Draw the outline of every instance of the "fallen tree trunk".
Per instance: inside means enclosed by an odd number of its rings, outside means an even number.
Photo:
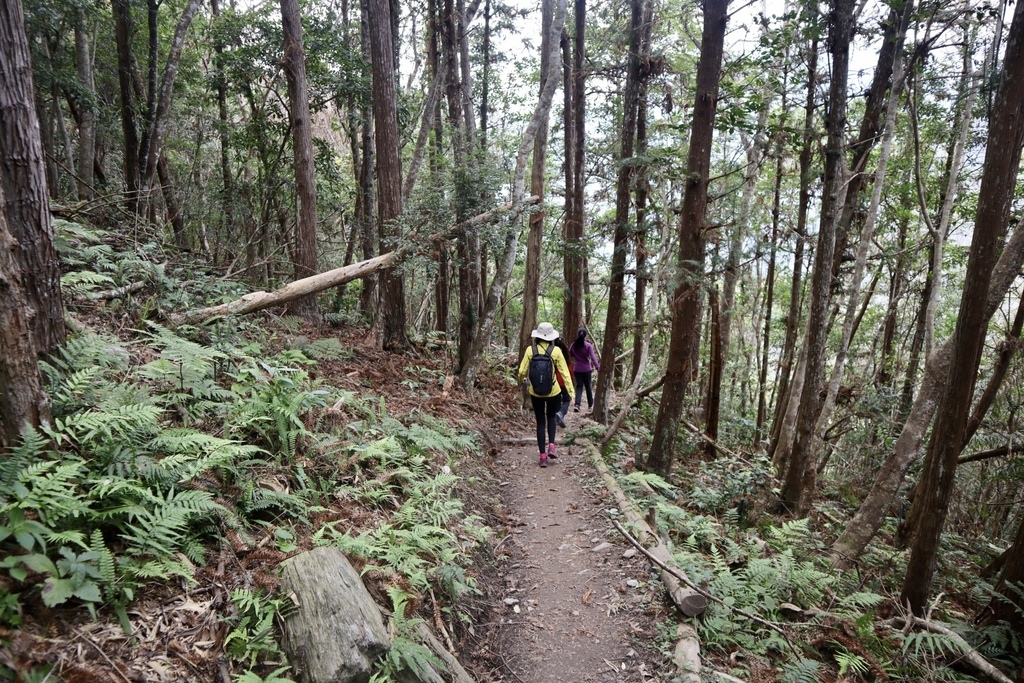
[[[668,548],[664,542],[650,526],[619,486],[603,461],[599,451],[595,446],[587,442],[583,442],[583,446],[589,450],[593,464],[600,474],[607,487],[617,501],[619,508],[626,520],[636,528],[644,551],[664,564],[673,568],[679,575],[684,573],[677,568]],[[706,610],[707,600],[703,595],[685,585],[672,573],[659,566],[662,570],[661,577],[673,601],[688,618],[698,616]]]
[[[623,492],[605,464],[597,447],[586,441],[582,445],[590,452],[591,460],[615,499],[624,517],[636,530],[639,541],[628,534],[618,522],[614,522],[617,529],[659,568],[661,579],[672,600],[686,617],[694,617],[702,615],[708,603],[704,596],[685,585],[678,577],[685,575],[676,565],[666,544],[639,512],[630,498]],[[680,680],[686,683],[700,683],[700,643],[695,629],[687,623],[680,623],[676,630],[677,643],[673,650],[673,661],[680,673]]]
[[[391,252],[360,262],[294,281],[272,292],[261,291],[249,293],[232,302],[185,312],[168,314],[168,320],[175,325],[200,323],[215,317],[246,314],[274,306],[286,304],[302,297],[370,275],[380,270],[395,266],[406,258],[435,243],[449,239],[460,231],[486,223],[499,214],[514,208],[518,211],[539,202],[540,198],[535,195],[522,200],[517,207],[511,202],[454,225],[446,230],[432,235],[422,242],[410,243]]]

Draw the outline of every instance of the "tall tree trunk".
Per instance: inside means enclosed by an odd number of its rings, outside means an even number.
[[[620,133],[619,169],[617,177],[612,261],[611,260],[606,321],[601,358],[602,371],[599,375],[594,393],[593,420],[607,425],[610,408],[610,402],[620,337],[626,263],[628,254],[629,216],[633,172],[640,73],[640,43],[642,30],[643,0],[632,0],[628,47],[629,51],[625,86],[623,96],[623,123]]]
[[[75,59],[79,87],[87,97],[78,97],[79,121],[79,161],[77,170],[78,190],[78,198],[88,200],[94,196],[94,171],[96,142],[94,101],[95,91],[88,33],[88,24],[85,11],[80,8],[77,12],[75,28]]]
[[[864,188],[867,174],[864,173],[870,154],[879,138],[879,131],[896,58],[900,52],[915,6],[914,0],[904,0],[902,7],[897,5],[892,7],[882,27],[882,37],[872,82],[867,94],[858,136],[850,145],[851,159],[849,169],[850,175],[846,193],[846,201],[840,205],[836,233],[836,245],[832,268],[832,278],[838,278],[841,261],[850,240],[850,231],[859,206],[859,197]]]
[[[220,145],[221,199],[221,209],[223,213],[223,226],[224,234],[232,234],[234,227],[234,200],[233,179],[230,163],[230,124],[228,116],[226,75],[224,70],[223,43],[218,30],[213,43],[214,51],[214,85],[217,93],[218,111],[218,136]],[[220,13],[220,0],[210,0],[215,23],[219,21]]]
[[[863,308],[860,307],[860,292],[867,265],[868,253],[872,245],[895,130],[897,107],[902,90],[904,73],[902,55],[898,55],[894,71],[894,81],[890,90],[882,136],[881,148],[873,180],[872,192],[863,227],[860,233],[854,269],[851,280],[847,287],[847,294],[839,347],[834,360],[832,371],[816,423],[810,438],[803,496],[808,501],[813,499],[816,483],[817,464],[839,392],[851,343],[860,319],[858,312],[862,312],[872,298],[875,281],[865,296]],[[897,51],[902,53],[903,39],[902,34],[897,39]]]
[[[115,21],[115,39],[117,50],[119,92],[123,143],[123,157],[127,204],[129,210],[134,212],[138,210],[141,175],[139,164],[139,143],[137,119],[137,107],[133,91],[133,75],[132,38],[134,31],[131,10],[131,0],[111,0],[113,16]]]
[[[143,193],[147,192],[157,171],[156,166],[162,152],[163,134],[172,99],[173,87],[179,67],[181,54],[187,32],[198,9],[200,0],[188,0],[175,29],[160,81],[159,88],[155,95],[155,105],[148,117],[148,145],[140,150],[140,154],[144,152],[146,157],[140,157],[140,164],[143,170],[141,181],[141,189]],[[153,100],[153,93],[149,99]]]
[[[436,259],[437,263],[437,276],[434,287],[435,309],[435,331],[444,333],[444,339],[448,339],[449,323],[450,281],[450,250],[446,243],[437,245]],[[440,43],[445,26],[439,15],[438,0],[428,0],[428,19],[430,26],[428,41],[428,60],[431,74],[436,79],[440,79],[440,85],[444,87],[448,65],[441,62]],[[441,101],[438,97],[433,118],[431,149],[431,170],[436,173],[438,168],[443,144],[443,121],[441,117]],[[486,104],[481,111],[482,122],[481,128],[486,131]]]
[[[652,471],[666,477],[670,474],[675,456],[675,444],[691,373],[693,353],[699,344],[699,309],[701,280],[704,258],[704,236],[714,122],[722,66],[724,38],[728,17],[728,0],[706,0],[704,7],[704,26],[697,69],[695,102],[688,156],[685,188],[679,228],[679,243],[676,263],[678,272],[672,297],[672,329],[669,347],[669,359],[647,467]]]
[[[758,405],[755,423],[754,450],[761,449],[765,423],[767,416],[767,376],[771,338],[772,320],[776,271],[776,260],[781,202],[781,190],[783,175],[783,152],[779,148],[776,152],[776,162],[773,197],[771,233],[769,247],[769,255],[766,275],[765,312],[758,380]],[[786,110],[785,94],[783,95],[782,110]]]
[[[635,384],[638,373],[642,372],[642,354],[645,344],[649,347],[645,323],[647,319],[646,310],[647,285],[650,279],[647,249],[647,205],[650,188],[649,171],[646,164],[638,164],[635,170],[636,200],[635,259],[636,274],[635,278],[633,354],[630,382]],[[645,0],[641,24],[640,57],[642,66],[638,92],[637,115],[637,137],[636,150],[637,156],[642,158],[647,155],[648,83],[651,73],[650,60],[653,25],[653,2]]]
[[[815,141],[814,128],[818,49],[816,12],[810,12],[810,27],[811,37],[806,54],[808,70],[801,152],[799,158],[800,182],[797,223],[795,230],[795,242],[791,291],[786,322],[786,330],[777,385],[776,404],[768,455],[777,466],[781,465],[784,453],[788,458],[789,447],[779,450],[780,443],[791,443],[791,434],[784,433],[786,426],[785,418],[794,388],[790,386],[794,360],[797,356],[796,349],[801,316],[801,295],[803,280],[804,241],[807,235],[808,213],[813,176],[811,163]]]
[[[517,353],[521,353],[531,342],[531,334],[537,323],[542,243],[543,239],[545,210],[534,212],[529,218],[523,299],[523,312]],[[541,122],[534,145],[530,181],[532,194],[543,197],[544,193],[548,132],[547,120]],[[548,72],[555,73],[554,69],[548,69],[549,54],[557,54],[547,43],[551,39],[550,30],[554,9],[553,0],[543,0],[541,7],[542,19],[541,63],[540,93],[544,91]],[[567,142],[571,131],[567,127],[566,134]],[[570,166],[567,153],[567,174]],[[563,334],[569,333],[563,329]]]
[[[585,46],[586,0],[574,0],[574,27],[571,74],[571,83],[565,85],[572,90],[571,98],[567,96],[565,101],[572,103],[571,116],[566,117],[567,123],[572,119],[572,165],[571,188],[569,184],[568,161],[569,148],[566,149],[567,177],[567,212],[565,226],[563,269],[565,280],[563,304],[563,333],[570,336],[584,324],[584,276],[587,256],[584,238],[585,208],[586,97]],[[569,200],[570,193],[573,199],[570,207]]]
[[[937,560],[938,547],[954,482],[956,462],[960,452],[984,340],[987,319],[984,308],[976,303],[988,299],[992,273],[998,259],[998,247],[1006,227],[1020,165],[1021,145],[1024,140],[1024,3],[1018,3],[1008,35],[999,89],[992,111],[973,234],[960,310],[953,339],[953,358],[940,402],[914,505],[922,510],[900,598],[918,615],[923,615]]]
[[[15,241],[4,245],[5,250],[13,249],[21,274],[19,299],[22,295],[33,312],[30,320],[32,343],[38,354],[53,353],[65,338],[64,314],[61,299],[59,266],[53,242],[54,236],[50,212],[38,119],[33,107],[35,100],[29,47],[24,27],[24,17],[20,0],[0,3],[0,151],[0,185],[5,203],[6,229]],[[20,334],[25,321],[11,320],[20,326],[13,329],[12,334]],[[14,349],[27,349],[22,341]]]
[[[573,69],[572,47],[568,30],[564,29],[561,35],[561,40],[563,83],[563,120],[564,178],[565,193],[564,214],[561,231],[563,255],[563,276],[565,283],[563,290],[563,312],[561,326],[564,335],[571,338],[574,330],[571,320],[573,311],[580,305],[575,300],[577,291],[574,282],[578,255],[576,245],[575,205],[578,200],[575,190],[576,163],[575,150],[577,142],[576,138],[574,106]]]
[[[378,255],[377,211],[375,199],[376,173],[373,114],[371,104],[365,104],[360,111],[362,160],[358,188],[362,211],[359,215],[361,238],[361,249],[364,261]],[[359,309],[367,320],[376,320],[379,304],[378,274],[373,274],[361,279],[362,287],[360,292]],[[360,6],[360,30],[361,52],[365,61],[371,63],[369,15],[368,0],[362,0]]]
[[[298,0],[280,0],[284,41],[284,53],[283,64],[288,86],[290,127],[292,141],[298,215],[292,257],[295,280],[311,276],[317,272],[316,226],[317,221],[316,193],[312,128],[309,109],[309,100],[300,12]],[[315,320],[318,313],[316,296],[309,296],[295,301],[291,308],[295,313],[309,320]]]
[[[398,129],[395,77],[395,62],[391,26],[391,8],[388,0],[369,0],[368,24],[370,33],[373,79],[373,101],[378,193],[378,227],[381,243],[397,242],[400,235],[397,220],[402,212],[402,186],[400,149],[401,145]],[[384,349],[396,351],[405,350],[409,344],[406,333],[405,288],[401,273],[394,268],[388,268],[381,277],[381,304],[377,314]]]
[[[41,421],[49,419],[49,400],[43,389],[38,362],[39,354],[33,329],[33,308],[22,285],[25,281],[19,262],[19,246],[8,227],[6,214],[7,210],[2,183],[0,183],[0,343],[5,351],[0,356],[0,454],[13,447],[28,425],[38,426]],[[9,12],[0,12],[0,39],[6,39],[13,27],[5,25],[13,18]]]
[[[566,11],[566,0],[557,0],[550,33],[547,87],[541,94],[519,146],[512,183],[512,209],[519,210],[525,199],[525,179],[527,158],[534,145],[538,129],[548,117],[557,83],[559,37],[564,26]],[[519,228],[513,224],[506,230],[503,250],[498,259],[494,277],[489,287],[487,300],[480,323],[478,336],[474,339],[466,362],[460,370],[460,379],[464,388],[468,393],[473,391],[478,366],[481,360],[485,346],[489,343],[491,332],[502,294],[507,285],[515,263],[518,242]]]
[[[832,67],[827,125],[828,135],[825,157],[821,215],[811,283],[807,330],[805,335],[806,367],[792,447],[787,459],[788,463],[781,499],[789,509],[804,511],[809,502],[804,496],[806,474],[814,469],[809,460],[812,434],[821,405],[819,390],[823,380],[832,269],[838,214],[842,207],[844,138],[845,132],[850,43],[854,27],[853,14],[854,0],[833,0],[829,30]]]

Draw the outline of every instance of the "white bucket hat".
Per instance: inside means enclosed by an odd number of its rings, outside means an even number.
[[[547,341],[553,341],[559,337],[559,333],[555,329],[551,323],[543,322],[532,333],[532,337]]]

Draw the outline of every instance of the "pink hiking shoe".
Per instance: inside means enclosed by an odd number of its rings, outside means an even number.
[[[548,465],[548,455],[545,453],[539,453],[539,466],[545,469]]]
[[[549,443],[547,447],[547,457],[550,459],[557,459],[556,449],[556,445],[553,443]]]

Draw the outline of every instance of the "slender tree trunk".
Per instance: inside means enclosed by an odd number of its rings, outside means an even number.
[[[573,200],[571,207],[567,206],[568,212],[566,222],[564,269],[565,283],[563,305],[563,322],[564,334],[572,336],[578,328],[585,326],[584,302],[585,298],[584,277],[586,269],[587,251],[584,239],[585,212],[586,95],[585,46],[586,0],[574,0],[574,26],[571,75],[571,95],[572,141],[572,182],[571,193]]]
[[[794,388],[790,386],[793,361],[797,357],[796,348],[801,316],[801,295],[803,280],[804,241],[807,235],[808,213],[813,176],[811,164],[815,139],[814,127],[818,48],[816,13],[810,12],[810,29],[812,37],[807,51],[808,75],[806,93],[802,147],[799,159],[800,181],[791,291],[786,323],[786,330],[779,375],[776,405],[768,454],[776,466],[781,465],[789,450],[788,446],[780,452],[779,443],[791,443],[792,433],[784,433],[786,426],[785,418]]]
[[[85,11],[80,8],[77,12],[75,31],[75,55],[78,84],[87,97],[78,98],[79,120],[79,161],[77,170],[79,199],[89,200],[94,196],[94,171],[96,142],[94,101],[95,90],[89,43],[88,28]]]
[[[607,425],[620,336],[626,263],[628,254],[629,219],[631,190],[634,166],[634,157],[640,74],[640,47],[643,13],[643,0],[632,0],[628,47],[629,51],[627,72],[623,98],[623,123],[620,134],[619,170],[617,178],[612,260],[610,270],[608,300],[601,361],[603,371],[599,374],[594,393],[593,420]]]
[[[558,39],[564,26],[566,10],[566,0],[557,0],[550,34],[548,70],[546,82],[547,88],[542,92],[519,146],[512,183],[512,209],[518,211],[525,199],[525,179],[527,158],[534,145],[538,129],[548,117],[557,83],[558,61]],[[464,388],[468,393],[473,391],[478,366],[481,360],[485,346],[490,340],[491,332],[502,294],[507,285],[515,263],[519,232],[518,226],[512,225],[506,231],[503,251],[498,259],[494,277],[490,285],[486,303],[480,324],[478,335],[473,341],[467,360],[460,372],[460,379]]]
[[[573,69],[572,47],[568,30],[564,29],[561,35],[563,86],[563,134],[565,194],[564,215],[562,226],[563,272],[565,283],[563,290],[563,312],[561,326],[564,335],[568,338],[572,337],[574,329],[571,322],[573,309],[580,305],[574,301],[578,292],[574,286],[574,277],[577,261],[576,243],[575,205],[578,200],[575,190],[576,163],[575,150],[577,142],[576,137],[574,108]]]
[[[720,309],[719,341],[721,348],[722,366],[715,368],[717,372],[709,373],[709,381],[718,383],[718,387],[713,387],[708,391],[706,413],[708,421],[714,413],[716,421],[721,409],[722,384],[725,374],[725,362],[729,355],[732,335],[732,323],[741,258],[743,254],[743,240],[747,237],[752,216],[758,176],[767,146],[765,135],[769,107],[767,104],[759,115],[754,137],[746,146],[747,161],[740,210],[735,224],[731,226],[728,252],[723,275],[723,290]]]
[[[537,323],[541,260],[545,213],[542,209],[529,217],[523,298],[523,312],[517,353],[521,353],[531,342],[531,334]],[[548,134],[547,120],[541,122],[534,146],[530,180],[531,193],[543,197],[544,193]],[[550,35],[550,28],[554,13],[553,0],[544,0],[541,7],[542,16],[541,69],[540,92],[544,91],[548,72],[555,73],[553,69],[548,68],[549,53],[557,55],[557,50],[551,50],[548,41],[552,39]],[[569,133],[567,128],[566,139],[568,140]],[[562,334],[569,334],[564,329]]]
[[[142,193],[147,192],[157,171],[156,166],[162,153],[163,135],[166,124],[167,114],[170,108],[174,84],[179,67],[181,54],[187,32],[198,9],[200,0],[188,0],[176,27],[168,52],[158,91],[155,95],[155,105],[149,114],[148,143],[139,153],[145,152],[145,157],[139,157],[143,170],[141,183]],[[153,93],[149,99],[153,100]]]
[[[230,125],[227,104],[227,87],[223,55],[224,47],[218,31],[213,44],[214,50],[214,85],[217,93],[218,111],[218,134],[220,146],[221,198],[221,204],[223,215],[223,228],[225,234],[232,234],[234,227],[234,200],[233,179],[230,163]],[[219,0],[211,0],[211,7],[215,22],[219,21],[220,11],[220,5]]]
[[[360,223],[362,252],[364,260],[372,258],[378,254],[377,212],[375,199],[376,179],[376,158],[374,126],[372,108],[370,104],[364,104],[360,112],[362,161],[358,189],[362,211],[359,216]],[[359,308],[367,320],[376,320],[379,307],[378,274],[373,274],[362,279]],[[360,26],[361,51],[366,62],[371,63],[369,15],[368,0],[362,0]]]
[[[944,385],[952,375],[955,337],[951,337],[930,354],[925,365],[924,376],[892,453],[877,474],[871,490],[844,532],[831,548],[831,559],[834,564],[842,566],[856,559],[871,538],[881,526],[886,510],[891,503],[907,471],[916,459],[926,430],[936,409]],[[1014,89],[1021,89],[1021,65],[1012,61],[1011,57],[1020,58],[1020,36],[1017,32],[1013,44],[1017,52],[1007,51],[1006,66],[1000,94],[1001,111],[993,114],[982,179],[981,198],[976,215],[975,238],[972,242],[972,257],[980,231],[1005,230],[1009,198],[993,194],[1005,190],[996,181],[1012,184],[1012,180],[996,177],[997,166],[1012,166],[1012,172],[1003,168],[1007,176],[1017,173],[1018,156],[1015,164],[1009,164],[1015,153],[1019,155],[1020,132],[1008,138],[1007,110],[1024,102],[1024,95],[1016,95]],[[991,282],[986,281],[985,306],[977,306],[978,298],[968,301],[966,287],[963,301],[981,311],[982,317],[977,327],[981,334],[1011,285],[1024,260],[1024,224],[1019,223],[1004,247],[994,268],[990,266]],[[946,511],[936,509],[934,503],[921,509],[927,510],[933,534],[937,515]],[[962,426],[953,445],[959,454],[963,432]],[[1015,12],[1014,25],[1019,26],[1022,13],[1019,6]],[[1000,218],[999,225],[992,227],[993,218]],[[957,327],[959,331],[963,322],[959,316]],[[971,290],[980,284],[974,281]],[[965,393],[969,401],[971,392]],[[919,494],[918,501],[926,496]],[[1022,121],[1019,111],[1017,121]]]
[[[920,162],[920,143],[918,132],[916,105],[911,107],[914,138],[916,187],[922,215],[932,237],[931,261],[929,274],[931,278],[930,295],[924,310],[924,349],[927,354],[933,346],[935,316],[941,303],[944,246],[958,186],[959,176],[973,116],[973,109],[977,88],[971,75],[972,41],[970,35],[964,35],[964,65],[960,82],[961,118],[957,133],[950,138],[951,149],[947,150],[946,174],[938,220],[933,223],[929,217]]]
[[[765,423],[767,416],[767,373],[769,361],[776,268],[776,259],[781,201],[781,190],[783,175],[783,160],[782,149],[776,151],[776,161],[772,213],[772,222],[766,278],[765,312],[758,380],[758,405],[755,423],[754,450],[761,449]],[[783,95],[782,109],[786,110],[785,95]]]
[[[157,164],[158,177],[161,185],[161,189],[167,212],[167,220],[171,225],[175,243],[179,246],[185,246],[185,228],[183,212],[174,193],[174,185],[169,166],[165,158],[162,155]]]
[[[705,404],[705,434],[709,440],[705,445],[705,451],[708,457],[716,457],[716,450],[712,442],[717,442],[720,417],[722,377],[724,370],[724,349],[722,329],[722,313],[717,290],[713,289],[709,292],[710,336],[710,341],[708,375],[708,389]]]
[[[395,61],[391,27],[391,8],[388,0],[369,0],[368,20],[373,70],[373,98],[378,200],[378,228],[382,244],[399,241],[400,233],[396,222],[402,212],[402,186],[400,149],[401,145],[398,129],[395,77]],[[406,335],[405,288],[401,273],[393,267],[383,272],[381,287],[381,304],[378,315],[383,347],[388,350],[399,351],[408,348],[409,343]]]
[[[868,253],[872,245],[894,135],[898,103],[902,89],[904,72],[901,54],[893,71],[894,81],[890,90],[882,136],[881,148],[874,176],[872,193],[864,224],[860,234],[852,279],[847,287],[847,295],[838,351],[834,360],[832,371],[810,442],[808,460],[805,475],[803,496],[808,501],[813,499],[816,486],[817,461],[821,454],[825,437],[838,396],[851,343],[863,311],[870,302],[877,279],[872,284],[865,297],[863,307],[859,307],[861,287],[867,265]],[[897,50],[902,52],[902,33],[897,39]]]
[[[139,167],[139,145],[136,104],[132,85],[133,75],[132,38],[134,31],[131,10],[131,0],[111,0],[115,26],[115,40],[117,48],[118,76],[123,143],[124,171],[128,209],[134,212],[138,210],[138,195],[141,183],[141,175]]]
[[[647,255],[647,204],[650,187],[649,170],[646,164],[638,164],[635,171],[636,199],[635,259],[636,274],[635,278],[633,354],[630,382],[635,384],[638,373],[642,372],[642,350],[650,344],[645,330],[647,286],[650,279]],[[637,155],[642,158],[647,155],[648,83],[651,73],[650,60],[653,25],[653,2],[646,0],[644,4],[641,25],[640,56],[642,65],[638,92],[637,115]]]
[[[840,204],[836,232],[836,245],[832,268],[832,278],[838,278],[841,261],[850,240],[850,230],[859,207],[859,198],[866,181],[865,169],[870,155],[879,138],[879,130],[887,99],[886,94],[890,87],[895,60],[901,51],[903,43],[915,6],[914,0],[906,0],[902,6],[894,6],[882,26],[882,37],[872,83],[868,90],[858,136],[850,145],[851,159],[849,168],[851,175],[848,180],[845,203]]]
[[[666,477],[671,473],[675,457],[675,443],[684,407],[686,392],[693,366],[693,354],[699,343],[699,304],[704,255],[704,236],[714,122],[722,65],[725,29],[728,21],[728,0],[707,0],[704,5],[704,26],[696,79],[696,94],[688,156],[685,189],[679,229],[679,244],[676,264],[678,273],[672,297],[672,331],[669,345],[668,364],[647,469]]]
[[[1024,139],[1024,4],[1017,4],[1008,35],[999,89],[992,111],[973,234],[960,310],[953,339],[953,358],[947,377],[914,503],[922,512],[915,537],[901,594],[901,604],[908,603],[917,616],[924,613],[938,554],[939,543],[953,486],[957,459],[962,449],[964,432],[983,346],[987,321],[984,308],[976,303],[988,299],[993,270],[998,260],[998,246],[1005,231],[1020,165],[1021,144]]]
[[[854,27],[853,14],[854,0],[833,0],[831,21],[829,26],[832,67],[827,125],[828,137],[825,157],[821,215],[811,283],[807,330],[805,337],[806,365],[792,448],[787,459],[788,463],[782,494],[783,503],[791,510],[805,511],[809,502],[804,496],[806,474],[813,471],[813,463],[809,463],[812,434],[821,405],[819,390],[823,380],[832,269],[838,214],[842,207],[843,163],[850,44]]]
[[[904,214],[898,221],[897,254],[896,260],[890,270],[890,282],[887,295],[886,313],[883,320],[883,330],[875,383],[879,388],[892,389],[894,365],[894,347],[900,302],[903,296],[907,256],[905,252],[907,231],[909,218]]]
[[[288,86],[290,127],[292,142],[297,204],[297,219],[292,260],[295,280],[311,276],[317,272],[316,226],[317,222],[316,192],[312,130],[300,11],[298,0],[280,0],[284,40],[284,53],[283,64]],[[318,309],[315,295],[295,301],[291,308],[295,313],[309,320],[316,320]]]

